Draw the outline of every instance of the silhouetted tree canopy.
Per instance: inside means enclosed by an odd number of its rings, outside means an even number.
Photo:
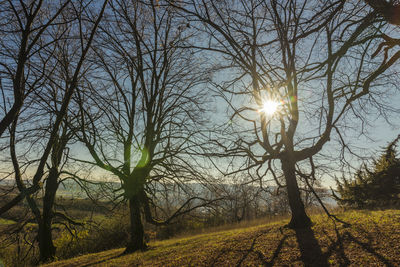
[[[400,134],[395,140],[388,145],[378,159],[374,159],[372,170],[365,165],[362,166],[356,173],[354,179],[350,180],[350,181],[344,178],[341,179],[342,181],[337,180],[338,190],[340,196],[334,195],[340,205],[349,206],[354,206],[360,208],[372,206],[386,205],[400,200],[400,159],[397,155],[396,147],[397,143],[400,139]]]
[[[397,0],[365,0],[366,3],[371,7],[385,20],[389,23],[395,25],[400,25],[400,16],[398,15],[400,10],[400,2]]]

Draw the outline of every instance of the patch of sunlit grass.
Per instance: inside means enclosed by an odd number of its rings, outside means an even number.
[[[363,266],[370,265],[383,266],[389,264],[395,266],[400,266],[400,234],[398,230],[400,225],[400,210],[387,210],[383,211],[349,211],[336,213],[339,218],[351,224],[349,228],[339,223],[335,224],[323,214],[311,216],[314,223],[311,231],[298,230],[282,228],[288,221],[283,221],[243,228],[239,228],[161,241],[152,242],[148,251],[119,256],[123,249],[102,252],[55,263],[48,266],[83,266],[88,264],[95,266],[208,266],[232,266],[240,264],[246,266],[259,266],[268,262],[273,266],[292,265],[299,266],[303,265],[304,253],[317,257],[322,256],[316,259],[330,265],[356,265]],[[312,247],[310,242],[313,238],[319,247]],[[307,237],[301,240],[301,233]]]

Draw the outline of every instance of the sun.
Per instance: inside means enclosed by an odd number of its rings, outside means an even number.
[[[282,104],[276,101],[271,100],[267,100],[263,102],[263,107],[260,111],[265,113],[269,115],[273,115],[277,110],[277,108]]]

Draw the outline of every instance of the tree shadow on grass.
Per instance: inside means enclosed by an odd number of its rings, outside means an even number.
[[[254,246],[257,240],[262,234],[257,235],[255,238],[254,238],[250,247],[243,255],[236,265],[237,266],[241,266],[241,265],[243,262],[248,256],[251,252],[254,252]]]
[[[281,228],[280,232],[283,236],[279,241],[274,250],[271,257],[266,257],[264,253],[269,251],[264,252],[255,248],[256,241],[263,235],[267,233],[265,232],[260,233],[246,240],[251,240],[250,246],[246,249],[237,249],[231,248],[229,244],[225,244],[219,253],[214,258],[210,265],[212,266],[216,266],[222,262],[218,262],[224,254],[235,252],[241,255],[240,259],[237,261],[236,266],[242,266],[250,255],[256,256],[259,265],[266,266],[275,266],[276,263],[283,248],[285,247],[286,241],[293,234],[284,233]],[[295,229],[295,234],[301,254],[301,260],[305,266],[329,266],[328,259],[331,253],[338,247],[340,247],[336,240],[332,240],[332,248],[328,249],[328,253],[323,253],[312,229],[308,228]],[[349,262],[347,259],[343,262]],[[245,240],[241,240],[240,242],[244,242]]]
[[[344,235],[347,239],[359,245],[362,249],[376,257],[378,260],[385,264],[385,266],[390,266],[388,267],[394,266],[391,262],[373,248],[370,243],[364,242],[363,242],[355,237],[350,233],[349,232],[345,232]]]
[[[350,260],[348,256],[350,252],[346,252],[346,247],[351,244],[355,244],[362,249],[362,252],[359,251],[355,253],[366,253],[372,255],[385,266],[396,266],[376,250],[373,245],[373,239],[370,231],[363,229],[357,231],[362,232],[362,239],[355,236],[348,230],[344,228],[340,231],[335,224],[333,237],[331,230],[321,228],[322,234],[326,236],[323,239],[325,243],[320,245],[314,232],[311,227],[298,229],[294,230],[297,243],[301,254],[300,259],[305,266],[331,266],[330,258],[334,255],[333,259],[335,265],[344,266],[348,266],[355,263]],[[263,232],[251,237],[239,240],[233,241],[242,243],[250,241],[248,248],[236,248],[232,247],[232,241],[227,242],[209,265],[213,266],[217,266],[222,263],[221,259],[225,255],[233,252],[241,256],[234,265],[239,266],[246,265],[246,259],[252,256],[254,261],[254,255],[257,260],[257,264],[264,266],[275,266],[276,262],[281,254],[284,247],[285,249],[286,240],[294,234],[285,233],[281,231],[282,237],[276,246],[271,257],[266,257],[264,253],[269,252],[257,249],[256,246],[258,239],[267,232]],[[362,241],[365,237],[368,241]],[[321,245],[325,248],[323,252]]]
[[[263,266],[267,266],[270,267],[274,266],[274,263],[278,256],[285,242],[285,240],[289,237],[286,235],[284,235],[280,241],[274,252],[272,257],[271,260],[267,261],[266,262],[264,258],[265,265]],[[261,254],[264,259],[263,253],[259,252],[259,257],[261,260],[260,255]]]
[[[328,261],[329,257],[335,253],[337,255],[337,259],[340,266],[349,266],[351,263],[345,252],[344,243],[353,243],[359,245],[365,253],[369,253],[379,260],[384,265],[389,267],[394,266],[389,260],[379,253],[374,249],[372,244],[373,240],[369,232],[364,229],[361,229],[366,239],[368,239],[368,242],[364,242],[357,238],[348,231],[344,231],[341,235],[336,225],[334,229],[336,236],[336,241],[334,238],[330,238],[328,234],[323,229],[323,231],[328,238],[330,242],[330,244],[326,252],[321,255],[324,260]]]
[[[301,259],[306,266],[329,266],[328,259],[328,255],[323,253],[319,244],[311,227],[295,229],[296,237],[299,247],[301,254]]]
[[[333,253],[336,253],[338,257],[339,265],[340,266],[349,266],[351,263],[347,256],[346,257],[345,250],[343,244],[343,239],[338,230],[336,226],[335,225],[336,241],[335,239],[330,237],[328,233],[324,230],[323,231],[325,235],[326,235],[330,242],[330,246],[328,248],[326,254],[325,252],[327,260]]]
[[[313,230],[310,227],[308,228],[295,229],[295,233],[301,254],[301,259],[305,266],[329,266],[328,259],[328,255],[323,253],[319,244],[314,234]],[[252,253],[256,254],[261,264],[268,267],[275,265],[275,262],[278,258],[281,251],[290,235],[284,234],[280,240],[273,253],[271,258],[267,260],[266,256],[260,251],[253,248],[257,240],[262,234],[258,234],[258,235],[254,237],[250,246],[245,252],[235,266],[241,266],[247,257]],[[281,231],[282,235],[284,233]]]
[[[359,257],[355,253],[368,255],[372,255],[382,265],[395,267],[396,263],[382,255],[374,244],[375,240],[380,237],[379,232],[365,227],[357,228],[345,226],[339,229],[335,223],[333,230],[331,226],[319,228],[317,236],[311,227],[301,229],[280,231],[282,235],[278,243],[272,247],[268,246],[263,248],[258,248],[261,242],[273,242],[261,237],[270,231],[257,232],[257,234],[235,240],[227,240],[207,265],[218,266],[229,260],[233,260],[232,255],[236,256],[234,262],[230,262],[231,265],[241,266],[250,263],[263,266],[274,266],[282,260],[287,261],[287,259],[296,261],[301,260],[305,266],[329,266],[332,264],[342,266],[347,266],[358,263],[354,261],[354,256]],[[287,243],[286,241],[292,238],[296,238],[297,244],[301,254],[300,258],[286,258],[281,252],[289,246],[292,248],[291,242]],[[356,250],[345,250],[355,245],[358,249]],[[361,236],[354,235],[353,231],[357,231]]]
[[[86,264],[81,266],[82,267],[87,267],[102,263],[109,261],[113,259],[115,259],[125,255],[128,255],[123,252],[121,253],[117,253],[119,254],[110,257],[106,257],[98,261],[92,262]]]
[[[225,254],[232,252],[236,252],[242,255],[235,265],[238,266],[242,266],[247,258],[252,254],[256,256],[260,265],[269,267],[274,266],[285,244],[285,241],[292,235],[285,234],[281,231],[282,237],[276,247],[271,258],[265,256],[263,252],[254,248],[257,241],[264,233],[260,233],[246,240],[252,239],[251,242],[250,247],[246,249],[236,249],[230,248],[229,244],[224,245],[220,252],[216,255],[210,265],[213,266],[218,266],[220,258]],[[327,259],[329,255],[326,255],[322,252],[314,233],[311,228],[303,228],[301,229],[296,229],[295,232],[301,255],[301,259],[306,266],[329,266]],[[240,241],[244,243],[244,240]]]
[[[263,252],[254,248],[257,241],[262,235],[266,234],[265,230],[264,232],[257,234],[257,235],[247,239],[246,240],[251,240],[251,246],[247,249],[232,249],[229,245],[230,242],[227,242],[220,252],[215,256],[213,260],[209,265],[212,266],[217,266],[222,263],[217,261],[224,255],[231,252],[235,252],[242,255],[235,265],[240,267],[248,257],[252,254],[256,255],[257,260],[258,259],[260,266],[274,266],[275,261],[278,257],[281,251],[284,246],[286,239],[290,236],[286,235],[283,235],[276,248],[270,260],[268,262]],[[243,243],[245,240],[241,240]]]
[[[272,257],[268,262],[265,257],[265,256],[261,251],[254,249],[254,246],[257,240],[263,234],[259,234],[254,238],[250,247],[241,258],[239,261],[236,265],[237,266],[241,266],[243,262],[248,256],[248,255],[252,253],[256,254],[259,260],[262,264],[263,266],[270,267],[274,266],[274,263],[278,256],[285,242],[285,241],[288,237],[288,235],[284,235],[279,242],[278,245],[274,251]]]

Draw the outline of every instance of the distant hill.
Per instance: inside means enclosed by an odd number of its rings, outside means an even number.
[[[59,187],[57,191],[57,196],[67,197],[72,198],[88,198],[85,192],[79,184],[72,180],[66,180],[60,183]],[[90,191],[95,192],[99,192],[103,187],[104,192],[106,186],[108,190],[113,189],[120,188],[120,182],[98,182],[97,180],[96,184],[87,182],[85,185]],[[0,187],[7,188],[14,186],[15,182],[13,179],[5,179],[0,181]]]
[[[66,180],[61,183],[60,184],[57,192],[57,196],[67,198],[73,198],[84,199],[88,198],[86,191],[82,189],[82,188],[79,184],[72,180]],[[94,195],[101,199],[104,195],[108,194],[110,195],[112,191],[120,188],[121,186],[120,182],[111,182],[91,181],[95,183],[88,182],[83,185]],[[209,190],[201,184],[197,183],[188,183],[184,185],[197,196],[201,197],[205,197],[210,196]],[[168,190],[172,196],[170,199],[172,205],[179,205],[180,193],[179,187],[169,187]],[[324,201],[323,202],[333,207],[338,205],[335,199],[329,196],[324,196],[320,198]],[[1,181],[0,182],[0,187],[10,187],[14,185],[14,180],[10,179],[6,179]],[[261,198],[267,199],[271,197],[267,192],[261,192]],[[228,188],[228,189],[233,187],[233,185],[225,184],[221,184],[218,186],[222,186]],[[161,186],[157,186],[156,189],[160,192],[165,189]],[[276,187],[272,186],[270,188],[272,192]],[[255,187],[250,185],[249,185],[249,187]]]

